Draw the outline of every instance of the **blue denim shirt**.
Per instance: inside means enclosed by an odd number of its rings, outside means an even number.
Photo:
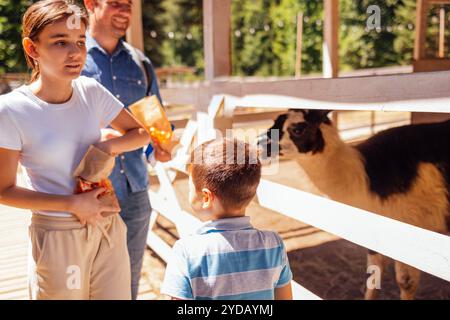
[[[115,51],[110,55],[91,37],[88,34],[86,44],[88,53],[86,63],[82,75],[94,78],[105,87],[128,108],[129,105],[143,98],[146,94],[147,89],[146,84],[146,77],[140,65],[133,60],[133,56],[121,39]],[[127,196],[127,181],[132,192],[146,191],[149,182],[146,161],[142,147],[140,149],[122,154],[117,157],[115,166],[110,177],[116,192],[118,198],[122,200]],[[151,78],[151,84],[150,93],[157,96],[161,100],[156,75],[149,59],[145,63]]]

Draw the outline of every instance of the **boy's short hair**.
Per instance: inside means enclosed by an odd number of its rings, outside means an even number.
[[[194,149],[191,154],[190,168],[190,172],[196,191],[201,191],[202,188],[208,188],[218,197],[225,210],[235,211],[246,207],[254,197],[261,178],[261,164],[258,158],[257,151],[248,144],[242,141],[235,139],[223,139],[206,142]]]

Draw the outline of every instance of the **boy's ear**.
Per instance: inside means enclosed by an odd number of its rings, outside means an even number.
[[[202,191],[202,209],[207,209],[211,208],[213,200],[213,193],[207,188],[203,188]]]
[[[33,59],[37,59],[39,56],[34,43],[29,37],[25,37],[22,41],[22,43],[24,50],[27,55]]]

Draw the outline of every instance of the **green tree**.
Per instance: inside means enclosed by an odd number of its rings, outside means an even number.
[[[265,76],[269,75],[282,76],[290,76],[295,73],[297,21],[297,12],[304,12],[302,67],[302,71],[307,73],[321,71],[322,22],[321,17],[323,5],[321,1],[309,1],[287,0],[274,1],[266,0],[243,0],[241,1],[233,1],[232,17],[233,31],[233,73],[239,75],[252,75]]]
[[[271,49],[271,45],[273,41],[273,33],[270,31],[272,27],[270,19],[265,12],[270,10],[271,1],[265,0],[255,0],[253,1],[234,1],[232,8],[232,29],[236,31],[232,34],[232,53],[233,73],[237,75],[262,75],[271,74],[276,67],[277,63],[275,60],[275,56]]]
[[[142,5],[142,15],[144,34],[144,42],[145,52],[149,57],[155,66],[161,66],[164,61],[164,57],[161,48],[160,49],[161,44],[158,40],[158,36],[161,36],[163,33],[164,19],[164,15],[165,11],[163,5],[164,0],[143,0]]]
[[[204,67],[203,56],[203,23],[202,0],[166,0],[161,3],[162,12],[159,18],[160,27],[161,31],[155,39],[154,46],[158,48],[161,58],[160,66],[177,66],[181,65],[195,67],[197,71],[197,75],[203,74]]]
[[[0,74],[7,72],[25,72],[27,69],[21,43],[21,21],[23,13],[25,12],[27,8],[32,2],[27,0],[0,0]]]
[[[349,70],[365,68],[380,67],[407,63],[411,63],[413,40],[413,22],[415,10],[411,0],[342,0],[340,9],[341,15],[340,50],[340,56],[341,68],[344,70]],[[377,5],[381,10],[381,28],[377,30],[366,30],[366,24],[368,16],[367,9],[371,5]]]
[[[395,19],[394,23],[398,25],[403,27],[399,29],[398,27],[393,31],[396,35],[394,42],[394,49],[397,54],[397,64],[404,65],[411,64],[413,59],[414,43],[415,32],[414,27],[416,16],[416,0],[403,0],[401,4],[395,10]]]

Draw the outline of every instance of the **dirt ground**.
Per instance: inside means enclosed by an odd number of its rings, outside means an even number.
[[[332,299],[336,300],[349,299],[354,300],[363,299],[364,293],[364,285],[367,277],[366,270],[366,257],[367,249],[305,224],[272,211],[262,208],[253,202],[247,210],[255,227],[279,232],[285,242],[294,278],[297,282],[323,299]],[[168,299],[159,292],[163,277],[165,264],[155,253],[148,249],[145,258],[142,278],[143,288],[149,292],[146,297],[153,299]],[[292,162],[283,162],[277,175],[273,176],[265,176],[264,178],[317,194],[318,193],[301,168]],[[416,299],[450,299],[450,283],[422,272],[421,285],[417,294]],[[386,268],[379,299],[399,299],[399,291],[396,285],[392,262]],[[177,240],[177,234],[173,225],[165,219],[158,219],[157,234],[170,244]],[[187,201],[187,179],[180,179],[175,184],[177,194],[184,210],[190,211]],[[153,188],[158,189],[155,184]]]

